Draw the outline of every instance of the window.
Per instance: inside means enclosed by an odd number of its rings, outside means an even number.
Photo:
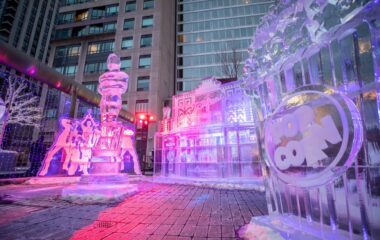
[[[109,40],[107,41],[95,42],[89,43],[88,48],[88,54],[94,54],[108,52],[113,52],[114,50],[114,42],[113,40]]]
[[[154,1],[152,0],[144,0],[143,7],[143,9],[149,9],[154,8]]]
[[[65,39],[71,37],[72,31],[72,29],[70,28],[66,28],[68,29],[60,29],[55,31],[55,39]]]
[[[106,6],[106,10],[105,14],[107,17],[112,16],[114,16],[118,14],[118,5],[108,5],[110,6]]]
[[[91,12],[91,18],[93,19],[97,19],[101,18],[105,16],[105,12],[104,8],[93,8]]]
[[[134,19],[132,18],[130,19],[125,19],[124,22],[124,30],[129,30],[134,28]]]
[[[127,38],[123,38],[122,41],[121,48],[124,49],[129,49],[133,48],[133,37],[125,37]]]
[[[123,101],[122,103],[122,107],[124,110],[128,110],[128,102],[127,101]]]
[[[148,107],[149,101],[146,99],[142,100],[136,100],[135,112],[138,113],[138,112],[143,113],[149,112],[148,111]]]
[[[75,17],[75,21],[83,21],[88,19],[88,15],[89,11],[88,10],[84,10],[84,11],[77,12]]]
[[[111,32],[116,30],[116,23],[114,22],[110,22],[112,23],[105,23],[103,27],[104,32]]]
[[[64,75],[68,76],[72,76],[76,74],[77,70],[77,65],[69,65],[65,66],[57,67],[54,69]]]
[[[141,57],[140,55],[139,64],[139,68],[150,68],[151,62],[151,56],[149,55],[142,55]]]
[[[46,118],[51,119],[55,119],[57,116],[57,109],[47,109],[45,113],[46,114]]]
[[[137,91],[149,91],[149,78],[148,76],[144,76],[142,77],[138,77],[137,82]]]
[[[152,46],[152,35],[150,34],[148,35],[142,35],[140,41],[140,47],[148,47]]]
[[[103,25],[102,25],[96,24],[98,25],[90,25],[89,30],[89,34],[95,34],[103,32]]]
[[[71,45],[69,46],[63,46],[57,47],[56,51],[55,52],[55,56],[58,57],[66,57],[79,56],[80,52],[80,45]]]
[[[87,82],[83,83],[84,86],[90,90],[94,92],[97,92],[98,82],[96,81],[94,82]]]
[[[359,56],[359,61],[358,72],[361,80],[366,84],[367,84],[373,81],[375,76],[374,71],[374,64],[372,55],[373,53],[370,36],[370,30],[368,24],[365,22],[358,26],[357,31],[356,39],[357,43],[357,53]],[[379,49],[376,50],[379,51]]]
[[[303,81],[302,72],[301,64],[302,63],[298,62],[293,66],[293,72],[294,76],[293,76],[295,81],[296,87],[299,87],[303,85]]]
[[[132,66],[132,64],[131,57],[124,57],[126,58],[121,58],[121,69],[123,70],[127,70],[131,68]]]
[[[98,73],[107,71],[107,64],[104,62],[97,62],[93,63],[87,63],[85,64],[85,68],[84,72],[87,73]]]
[[[125,12],[131,12],[136,10],[136,1],[128,1],[126,4],[125,8]]]
[[[357,81],[356,66],[357,66],[355,56],[355,49],[354,38],[352,34],[349,34],[349,35],[340,40],[340,47],[342,51],[341,52],[343,75],[347,82],[350,83],[355,82]]]
[[[64,13],[59,15],[58,20],[58,24],[61,24],[73,22],[74,18],[74,13],[72,12],[68,12],[70,13]]]
[[[142,28],[144,28],[153,26],[153,16],[144,16],[142,19]]]

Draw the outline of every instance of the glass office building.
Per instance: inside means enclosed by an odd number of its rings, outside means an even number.
[[[237,59],[242,62],[248,57],[247,48],[255,31],[256,27],[260,22],[261,17],[266,14],[269,8],[274,2],[273,0],[203,0],[199,1],[185,0],[177,0],[177,51],[176,92],[188,91],[194,89],[200,82],[202,78],[209,76],[214,76],[219,79],[227,79],[232,77],[224,73],[222,65],[226,65],[225,58],[231,57],[232,51],[235,51]],[[239,73],[237,77],[241,77]]]

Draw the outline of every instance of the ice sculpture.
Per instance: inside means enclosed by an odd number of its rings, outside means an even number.
[[[155,176],[164,178],[168,180],[176,178],[188,179],[224,181],[228,178],[233,178],[237,181],[260,179],[262,175],[261,166],[258,156],[258,149],[253,101],[251,97],[245,94],[240,81],[222,84],[214,78],[208,78],[203,81],[199,87],[191,91],[173,96],[171,116],[169,107],[163,108],[163,119],[160,123],[160,131],[156,134],[155,161]]]
[[[170,119],[171,109],[169,106],[165,106],[162,111],[163,111],[163,119]]]
[[[111,163],[107,167],[108,171],[112,168],[111,165],[115,168],[113,171],[119,172],[124,166],[121,162],[126,151],[129,151],[133,158],[134,164],[134,169],[136,174],[141,174],[136,152],[133,145],[132,137],[134,133],[125,129],[121,123],[116,120],[122,106],[121,95],[127,91],[128,85],[128,75],[124,72],[120,71],[121,62],[119,57],[115,54],[110,54],[107,60],[107,64],[109,71],[100,76],[99,81],[98,91],[102,96],[100,105],[101,115],[101,128],[99,140],[93,150],[93,162],[100,162],[95,164],[101,166],[103,161]]]
[[[57,135],[54,143],[47,153],[40,171],[39,175],[44,176],[48,174],[51,163],[55,155],[62,150],[62,156],[61,161],[63,162],[62,169],[67,171],[67,175],[74,175],[78,171],[87,176],[91,164],[91,174],[116,174],[125,169],[123,161],[125,153],[129,152],[133,159],[135,173],[140,175],[141,173],[137,155],[134,146],[134,130],[117,120],[117,117],[121,109],[121,95],[127,90],[128,84],[128,75],[120,70],[120,58],[115,54],[110,54],[107,61],[107,65],[109,70],[100,76],[98,91],[102,96],[100,105],[101,113],[101,123],[99,124],[93,120],[90,111],[80,122],[79,120],[63,118],[60,122],[62,131]]]
[[[68,165],[70,160],[71,152],[71,143],[70,139],[72,138],[71,127],[72,129],[72,120],[70,119],[61,119],[60,124],[62,130],[61,131],[56,138],[52,146],[49,150],[46,155],[39,173],[40,176],[45,176],[48,172],[49,167],[52,160],[55,154],[62,150],[62,153],[65,159],[64,162],[63,169],[66,170],[68,169]]]

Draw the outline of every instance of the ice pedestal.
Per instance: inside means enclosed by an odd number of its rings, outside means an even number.
[[[104,202],[112,200],[119,200],[136,192],[137,192],[137,186],[129,183],[127,174],[120,173],[120,163],[116,162],[92,162],[91,173],[88,175],[82,175],[78,184],[74,186],[70,186],[62,190],[62,197],[67,200],[83,202]]]

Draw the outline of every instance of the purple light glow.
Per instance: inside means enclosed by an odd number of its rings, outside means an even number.
[[[37,71],[36,65],[35,67],[34,65],[32,66],[27,69],[27,74],[31,76],[35,75]]]

